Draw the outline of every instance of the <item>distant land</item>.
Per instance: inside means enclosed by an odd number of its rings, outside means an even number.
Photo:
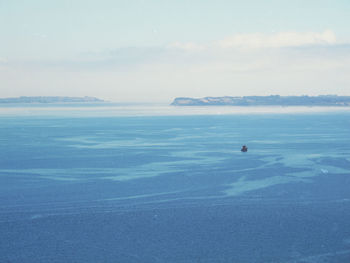
[[[88,103],[105,102],[105,101],[94,97],[90,97],[86,96],[84,97],[75,97],[55,96],[36,96],[32,97],[20,96],[22,97],[4,98],[0,98],[0,103]]]
[[[286,96],[273,95],[269,96],[253,96],[233,97],[229,96],[221,97],[190,98],[186,97],[179,97],[174,100],[170,105],[181,106],[350,106],[350,96],[325,95],[313,96]]]

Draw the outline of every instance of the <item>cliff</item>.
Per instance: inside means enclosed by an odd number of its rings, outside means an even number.
[[[170,104],[177,106],[350,106],[350,96],[325,95],[315,96],[286,96],[273,95],[269,96],[255,96],[233,97],[228,96],[222,97],[189,98],[185,97],[174,98],[176,99]]]

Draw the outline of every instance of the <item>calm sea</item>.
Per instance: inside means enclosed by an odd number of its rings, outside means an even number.
[[[188,108],[177,115],[176,108],[165,112],[153,109],[154,114],[141,108],[132,112],[127,109],[111,110],[91,107],[85,109],[64,106],[56,108],[2,108],[0,112],[0,263],[40,263],[57,262],[96,263],[143,262],[148,263],[223,262],[227,263],[304,262],[350,263],[350,111],[290,111],[283,108],[277,111],[217,109],[211,110]],[[242,144],[248,145],[248,152],[241,153]]]

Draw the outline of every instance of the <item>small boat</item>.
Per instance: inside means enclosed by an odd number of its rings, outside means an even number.
[[[247,152],[248,150],[247,146],[245,145],[243,145],[241,149],[242,152]]]

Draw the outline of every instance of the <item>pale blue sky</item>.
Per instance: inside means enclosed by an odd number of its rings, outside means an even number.
[[[333,93],[350,95],[350,80],[347,76],[350,65],[349,53],[350,33],[350,0],[300,0],[288,1],[280,0],[260,1],[256,0],[234,1],[230,0],[202,1],[182,0],[172,1],[152,0],[120,1],[105,0],[95,1],[81,0],[69,1],[29,0],[0,0],[0,97],[27,95],[90,95],[118,101],[132,101],[137,93],[146,101],[167,101],[177,96],[265,95],[270,93],[283,95],[294,94],[315,94]]]

